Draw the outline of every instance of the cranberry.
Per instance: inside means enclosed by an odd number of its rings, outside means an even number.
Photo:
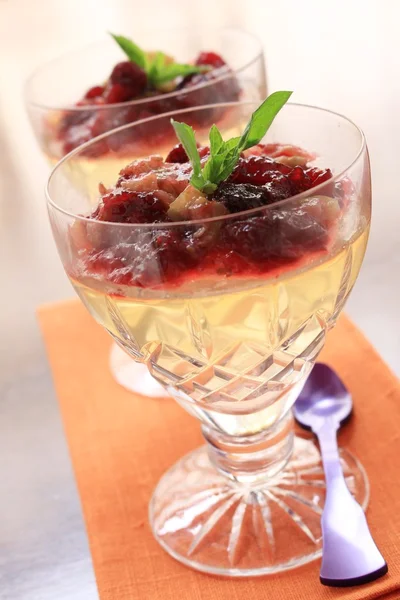
[[[291,168],[276,162],[272,159],[266,156],[251,156],[248,158],[241,158],[231,175],[229,180],[236,183],[251,183],[255,185],[262,185],[271,182],[277,176],[284,174],[286,175],[291,172]]]
[[[329,180],[332,176],[331,170],[327,169],[321,170],[315,167],[311,168],[305,168],[298,166],[293,168],[289,176],[292,187],[292,195],[294,195],[308,190],[316,186]]]
[[[171,163],[181,163],[181,164],[189,162],[189,159],[187,155],[185,150],[181,144],[177,144],[179,145],[174,146],[168,154],[164,162]],[[210,150],[208,146],[197,146],[200,158],[200,159],[208,157]]]
[[[280,201],[288,198],[292,196],[292,189],[288,177],[282,174],[274,174],[270,181],[264,184],[263,188],[268,192],[270,203]]]
[[[226,224],[223,231],[223,241],[225,245],[248,260],[254,261],[261,266],[264,261],[274,262],[279,261],[285,261],[297,259],[305,255],[307,251],[325,250],[328,238],[327,230],[314,218],[300,209],[295,212],[291,206],[288,211],[282,210],[268,210],[264,215],[243,219]]]
[[[210,153],[210,148],[207,146],[198,146],[198,150],[200,158],[200,159],[207,158],[209,158],[208,157]]]
[[[130,89],[118,83],[107,86],[105,91],[104,96],[106,103],[111,104],[124,102],[130,100],[133,96],[130,91]]]
[[[291,183],[292,187],[292,196],[312,188],[312,179],[308,176],[303,168],[299,166],[293,168],[289,175],[289,179]]]
[[[134,276],[137,284],[144,287],[157,284],[179,280],[184,272],[193,266],[195,262],[191,255],[187,252],[180,233],[176,230],[167,229],[165,230],[156,230],[151,232],[151,238],[147,243],[143,244],[140,250],[140,261],[137,261],[137,268],[134,269]]]
[[[214,69],[222,67],[226,65],[226,63],[221,56],[214,52],[201,52],[198,56],[194,64],[198,66],[201,65],[207,65],[213,67]]]
[[[110,83],[113,85],[120,85],[126,90],[126,94],[133,98],[142,94],[147,86],[147,76],[144,70],[134,63],[130,61],[125,61],[117,64],[112,71],[110,78]]]
[[[185,163],[189,160],[186,152],[182,145],[183,144],[177,144],[177,145],[173,147],[171,151],[168,154],[165,160],[165,162],[172,163]]]
[[[98,97],[102,96],[103,93],[105,89],[104,86],[95,86],[91,88],[86,92],[85,97],[87,99],[94,99]]]
[[[332,173],[330,169],[324,169],[322,170],[314,167],[304,170],[308,177],[310,177],[312,184],[312,188],[332,178]]]
[[[256,185],[264,185],[273,195],[275,201],[306,191],[328,180],[333,176],[329,169],[322,170],[317,168],[306,168],[299,166],[293,167],[277,162],[273,158],[263,155],[258,156],[242,157],[228,180],[235,183],[250,183]]]
[[[259,262],[276,256],[276,250],[280,250],[280,237],[278,227],[274,226],[273,219],[271,214],[261,215],[263,216],[250,217],[243,219],[227,222],[222,232],[221,239],[224,246],[242,257],[253,262]]]
[[[230,213],[234,213],[260,207],[268,204],[272,202],[269,192],[263,187],[250,184],[236,184],[225,182],[220,185],[214,196],[215,199],[223,203]]]
[[[114,191],[104,195],[96,218],[101,221],[105,221],[123,223],[155,223],[168,220],[167,213],[167,208],[152,192],[136,192],[119,188]]]

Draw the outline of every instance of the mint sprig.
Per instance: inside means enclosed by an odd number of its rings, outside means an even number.
[[[167,55],[160,51],[156,52],[152,60],[150,60],[148,54],[130,39],[123,36],[110,34],[126,55],[130,61],[136,64],[145,71],[149,82],[151,86],[157,88],[178,77],[184,77],[190,74],[197,74],[209,69],[204,66],[197,66],[193,65],[167,62]]]
[[[135,63],[141,68],[147,72],[148,64],[147,57],[144,51],[131,40],[123,36],[109,33],[127,56],[130,61]]]
[[[257,144],[262,140],[276,116],[292,95],[291,91],[280,91],[272,94],[262,103],[252,115],[241,136],[232,138],[226,141],[223,140],[221,133],[216,125],[212,126],[209,133],[210,149],[210,157],[202,168],[193,128],[186,124],[170,119],[179,140],[186,151],[193,168],[193,173],[190,182],[194,187],[206,194],[214,193],[220,183],[229,177],[237,163],[241,153]]]

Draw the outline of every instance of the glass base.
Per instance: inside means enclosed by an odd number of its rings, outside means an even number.
[[[174,465],[161,479],[153,495],[150,506],[150,522],[156,539],[169,554],[186,565],[203,572],[220,575],[239,577],[271,574],[297,567],[321,557],[322,549],[320,519],[324,503],[325,491],[324,475],[319,452],[313,440],[296,437],[292,458],[283,470],[263,483],[239,483],[221,474],[210,461],[207,446],[202,447],[190,453]],[[365,511],[369,497],[369,486],[364,468],[354,456],[342,448],[340,453],[348,487]]]
[[[119,384],[129,391],[135,393],[154,398],[164,398],[168,396],[167,392],[150,374],[146,366],[136,362],[121,348],[117,344],[113,343],[110,353],[110,357],[109,362],[111,371],[114,378]]]

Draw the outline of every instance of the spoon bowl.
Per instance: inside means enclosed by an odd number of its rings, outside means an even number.
[[[297,421],[304,428],[315,431],[315,429],[320,427],[326,418],[332,418],[338,427],[347,422],[352,415],[353,407],[352,397],[342,381],[334,371],[327,365],[323,363],[317,363],[313,368],[311,373],[304,386],[294,406],[294,414]]]

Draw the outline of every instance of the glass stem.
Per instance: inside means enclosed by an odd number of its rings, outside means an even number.
[[[269,428],[254,435],[238,436],[230,436],[206,425],[202,426],[203,435],[207,443],[209,456],[211,461],[219,471],[232,480],[245,484],[253,484],[262,483],[274,476],[285,467],[292,454],[294,439],[294,422],[292,412],[290,409],[286,414]]]

